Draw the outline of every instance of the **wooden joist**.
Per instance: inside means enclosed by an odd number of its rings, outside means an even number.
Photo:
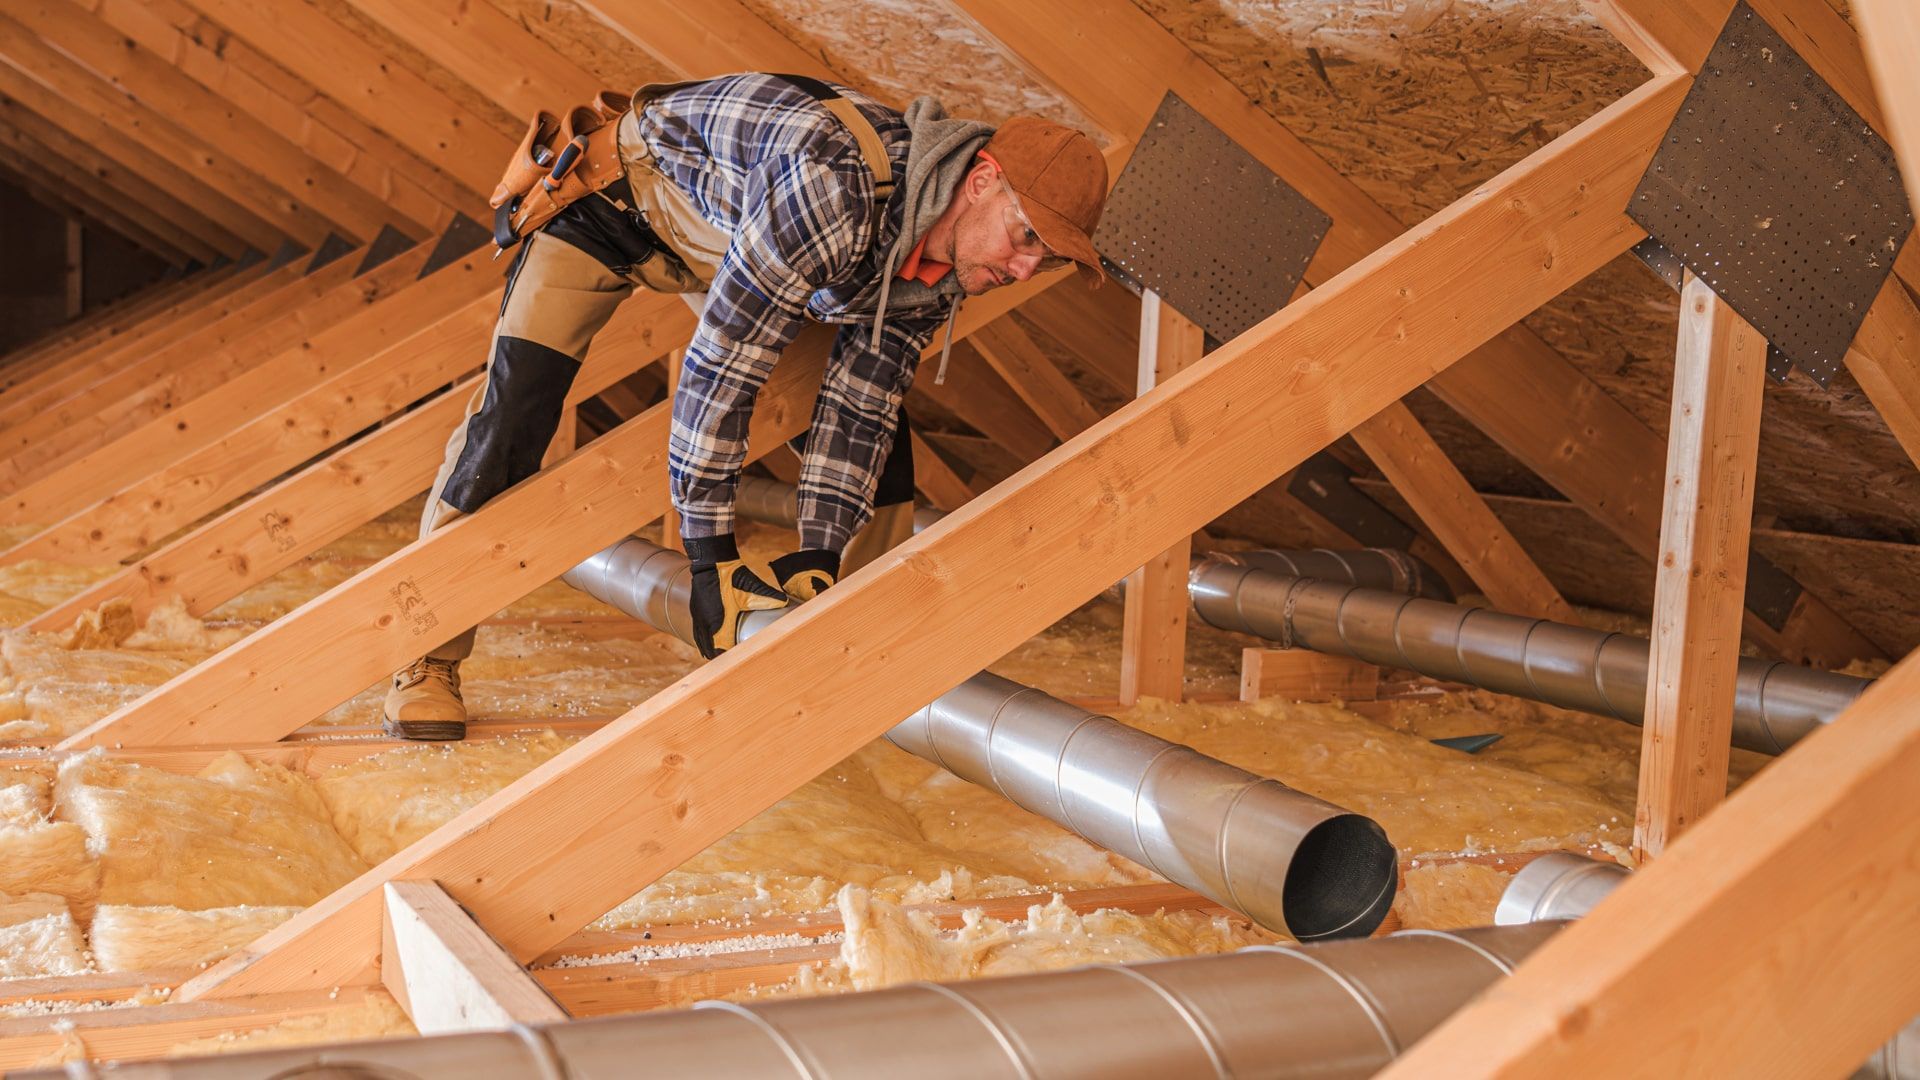
[[[577,6],[589,12],[619,35],[691,80],[752,70],[786,72],[824,79],[841,78],[819,59],[759,17],[742,0],[704,0],[695,8],[675,0],[575,0]]]
[[[971,345],[1056,437],[1064,442],[1100,420],[1100,414],[1064,374],[1052,362],[1019,324],[1010,317],[984,328],[970,339]]]
[[[482,292],[441,317],[398,327],[394,343],[342,364],[299,396],[268,408],[247,407],[229,432],[162,467],[141,473],[110,494],[0,554],[0,566],[35,559],[94,565],[114,563],[155,543],[229,501],[431,393],[482,363],[498,307],[490,264],[484,258],[469,258],[422,283],[426,287],[443,284],[446,293]]]
[[[1240,701],[1252,702],[1272,697],[1288,701],[1372,700],[1379,694],[1380,670],[1377,666],[1348,658],[1318,653],[1303,649],[1250,648],[1242,651]]]
[[[1581,622],[1572,609],[1404,403],[1395,402],[1352,431],[1353,438],[1441,544],[1498,610],[1575,625]]]
[[[948,464],[935,447],[924,439],[917,430],[910,430],[909,435],[912,441],[915,478],[915,485],[927,505],[943,511],[955,511],[979,493]]]
[[[956,0],[956,8],[1105,127],[1130,135],[1143,129],[1166,91],[1171,89],[1333,218],[1332,225],[1307,272],[1307,280],[1320,284],[1401,234],[1402,224],[1314,153],[1143,10],[1125,0],[1081,0],[1037,5],[1023,0]],[[1527,328],[1515,324],[1436,377],[1428,388],[1649,561],[1657,554],[1663,439]],[[1880,651],[1810,592],[1804,592],[1785,630],[1777,630],[1751,613],[1745,626],[1750,637],[1787,658],[1839,665]],[[1658,7],[1666,0],[1630,0],[1637,5]],[[1732,0],[1688,0],[1728,6]]]
[[[440,464],[449,432],[458,424],[481,378],[477,375],[288,478],[226,510],[204,524],[39,615],[27,624],[32,629],[59,630],[96,605],[119,599],[127,601],[139,618],[174,596],[182,599],[190,612],[200,616],[428,487]],[[593,396],[692,331],[692,316],[676,297],[642,294],[620,308],[597,338],[566,397],[570,406]]]
[[[159,56],[232,105],[267,126],[401,216],[407,223],[401,230],[416,236],[438,235],[457,210],[475,213],[476,196],[409,150],[351,115],[338,103],[260,54],[249,44],[209,23],[182,0],[144,0],[138,5],[109,0],[75,0],[101,20]]]
[[[931,374],[916,379],[908,402],[921,397],[946,410],[1009,452],[1021,463],[1037,459],[1058,443],[1055,437],[1006,382],[965,342],[955,342],[952,360],[943,383],[937,383]]]
[[[258,319],[260,303],[297,286],[305,271],[297,262],[268,272],[264,263],[235,276],[236,285],[211,301],[155,327],[136,338],[112,343],[96,351],[87,364],[32,388],[23,387],[0,405],[0,444],[29,421],[52,413],[65,421],[78,415],[60,410],[60,406],[94,386],[132,368],[138,368],[149,357],[178,348],[190,350],[216,348],[246,327],[241,317],[250,312]],[[7,452],[7,445],[0,445],[0,453]]]
[[[340,301],[349,291],[358,259],[350,255],[307,275],[298,261],[291,268],[296,275],[282,287],[165,348],[146,350],[132,362],[68,397],[10,425],[0,436],[0,493],[10,493],[32,480],[235,378],[299,340],[302,335],[345,313]],[[395,266],[379,268],[391,279],[420,261],[401,256]]]
[[[1768,343],[1698,279],[1688,273],[1682,294],[1672,402],[1661,558],[1658,563],[1636,817],[1635,850],[1642,859],[1659,853],[1725,798],[1740,648],[1739,611],[1745,583]]]
[[[409,878],[440,880],[518,960],[538,955],[973,672],[980,670],[1117,579],[1619,254],[1640,235],[1621,210],[1686,90],[1685,78],[1651,81],[1321,288],[1100,423],[797,611],[667,689],[182,988],[183,997],[224,996],[369,979],[379,932],[381,884]],[[253,670],[276,687],[237,693],[247,680],[176,680],[174,692],[202,684],[174,706],[173,737],[259,708],[318,673],[275,670],[312,654],[280,622],[214,660]],[[495,562],[491,578],[533,570],[525,586],[552,576],[546,537],[519,538],[528,485],[441,531]],[[329,668],[376,651],[378,636],[306,630],[305,641],[329,641]],[[663,488],[655,426],[628,474],[633,485]],[[437,566],[421,593],[437,599],[455,580]],[[363,576],[374,589],[404,554]],[[75,743],[114,739],[106,724]],[[593,453],[591,447],[553,471],[555,478]]]
[[[119,236],[176,267],[219,257],[218,251],[171,223],[138,219],[127,214],[125,205],[108,192],[100,178],[45,147],[0,119],[0,148],[7,152],[0,164],[0,175],[38,202],[84,224]],[[23,172],[10,167],[13,163],[33,162],[32,169]]]
[[[302,150],[279,131],[213,93],[162,56],[152,52],[68,0],[17,0],[8,10],[20,22],[76,59],[133,101],[178,126],[219,158],[233,165],[230,179],[244,173],[261,186],[262,197],[276,207],[303,207],[344,234],[368,242],[387,224],[423,236],[426,230]],[[325,232],[311,236],[289,232],[315,244]],[[198,167],[207,168],[208,159],[200,158]]]
[[[1883,128],[1894,148],[1901,165],[1910,200],[1920,207],[1920,74],[1912,61],[1920,52],[1920,8],[1903,0],[1854,0],[1853,11],[1862,28],[1862,40],[1883,115]]]
[[[569,1016],[520,964],[507,956],[437,883],[423,881],[396,881],[386,883],[380,980],[423,1035],[506,1028],[513,1025],[561,1022]]]
[[[370,287],[347,298],[354,312],[322,328],[214,390],[161,415],[7,494],[0,504],[0,517],[15,523],[57,523],[140,484],[246,426],[256,425],[262,415],[303,397],[318,403],[317,390],[355,370],[372,377],[365,363],[370,355],[383,352],[421,329],[464,312],[476,320],[485,298],[500,288],[484,257],[466,259],[388,295]],[[483,348],[473,353],[475,367],[485,358]],[[342,439],[358,429],[350,428],[334,433]],[[431,384],[418,387],[423,397]]]
[[[589,102],[605,86],[589,72],[542,41],[500,9],[489,3],[472,4],[461,0],[349,0],[356,10],[452,73],[518,119],[542,110],[556,111],[568,106]]]
[[[1123,606],[1118,701],[1130,706],[1145,696],[1178,703],[1183,695],[1187,618],[1190,605],[1188,583],[1192,550],[1191,536],[1183,536],[1136,569],[1127,578]],[[1136,394],[1143,395],[1203,359],[1206,337],[1201,328],[1167,304],[1155,293],[1149,290],[1142,295]]]
[[[511,489],[478,513],[446,526],[68,739],[62,746],[202,744],[272,738],[292,731],[418,655],[563,573],[583,558],[659,515],[666,504],[667,402],[608,433],[538,477]],[[825,334],[808,335],[786,352],[755,406],[749,456],[758,457],[806,429],[826,356]],[[975,300],[964,311],[960,331],[968,331],[1061,277],[1052,275]],[[329,663],[314,666],[309,659],[320,641],[331,641]]]
[[[468,190],[489,193],[523,132],[507,132],[455,102],[404,63],[374,47],[311,4],[261,4],[251,0],[187,0],[194,8],[351,112],[357,118],[444,170]]]

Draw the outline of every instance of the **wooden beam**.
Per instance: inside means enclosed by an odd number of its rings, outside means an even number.
[[[14,132],[9,144],[22,155],[18,161],[53,162],[95,197],[137,220],[142,226],[180,245],[202,263],[210,264],[222,256],[237,258],[250,247],[248,241],[161,186],[162,178],[145,175],[86,139],[74,137],[72,130],[28,107],[11,92],[25,88],[44,108],[58,98],[9,69],[0,70],[0,119]],[[123,160],[147,156],[143,149],[122,144],[113,148]],[[176,168],[154,157],[163,169]],[[81,130],[95,126],[80,120]]]
[[[1268,698],[1292,701],[1372,700],[1379,694],[1380,670],[1377,666],[1343,657],[1318,653],[1303,649],[1250,648],[1243,649],[1239,700],[1253,702]]]
[[[931,401],[995,442],[1023,463],[1038,459],[1058,443],[1055,437],[1006,382],[971,348],[971,342],[956,342],[944,383],[937,383],[932,375],[916,379],[912,394]]]
[[[915,485],[927,504],[937,509],[950,512],[969,502],[977,494],[971,485],[952,468],[933,445],[925,440],[918,431],[910,429],[909,436],[912,441]]]
[[[1658,563],[1635,838],[1636,853],[1642,858],[1657,855],[1725,798],[1740,647],[1739,610],[1745,584],[1768,343],[1690,272],[1683,289],[1672,403],[1661,559]]]
[[[508,1028],[516,1024],[554,1023],[568,1019],[567,1014],[521,965],[509,957],[439,885],[429,881],[396,881],[385,883],[381,981],[423,1035]]]
[[[264,263],[235,275],[234,286],[209,301],[153,327],[135,339],[122,338],[98,350],[88,364],[61,377],[47,380],[34,389],[23,387],[0,403],[0,432],[14,432],[29,420],[49,413],[77,395],[131,367],[140,367],[143,359],[191,341],[201,348],[216,347],[226,335],[238,334],[242,327],[235,319],[262,301],[297,285],[304,273],[302,266],[291,264],[269,271]]]
[[[284,1021],[337,1014],[388,996],[384,988],[342,987],[240,1000],[187,1004],[167,1003],[129,1008],[77,1011],[58,1017],[64,1023],[58,1026],[42,1015],[0,1019],[0,1071],[26,1070],[61,1060],[77,1040],[95,1060],[139,1060],[165,1057],[181,1043],[267,1027]]]
[[[514,151],[522,132],[496,129],[492,122],[461,106],[394,57],[385,54],[310,4],[261,4],[251,0],[186,0],[190,5],[350,111],[357,118],[444,170],[470,192],[491,192],[504,163]]]
[[[412,235],[439,235],[456,210],[476,213],[481,197],[434,167],[422,157],[358,119],[339,104],[223,28],[209,22],[181,0],[74,0],[118,31],[124,33],[230,103],[271,128],[405,218],[413,228],[401,227]]]
[[[398,340],[465,309],[473,319],[482,299],[498,288],[491,273],[473,272],[485,260],[472,258],[452,265],[393,294],[363,293],[364,305],[354,313],[314,333],[221,386],[32,481],[0,500],[0,517],[16,523],[61,522],[203,450],[247,424],[256,424],[262,412],[302,398],[311,401],[315,388],[335,382],[351,369],[371,377],[366,358],[392,348]],[[350,428],[336,433],[341,439],[353,432]],[[432,387],[416,387],[421,396]],[[244,469],[249,462],[230,463]]]
[[[1404,404],[1397,402],[1353,430],[1352,437],[1498,610],[1580,626],[1579,617]]]
[[[1920,939],[1902,930],[1920,902],[1920,816],[1907,812],[1920,766],[1920,661],[1910,657],[1871,687],[1854,705],[1738,789],[1728,802],[1586,916],[1550,940],[1493,993],[1481,995],[1380,1075],[1391,1080],[1441,1076],[1559,1077],[1623,1071],[1642,1076],[1844,1076],[1920,1009]]]
[[[639,887],[665,873],[957,682],[995,660],[1173,542],[1211,519],[1638,241],[1639,231],[1621,211],[1687,88],[1684,78],[1647,83],[1349,271],[1281,312],[880,559],[853,578],[706,665],[183,987],[184,999],[366,980],[379,931],[379,887],[386,879],[427,878],[444,882],[517,960],[538,955]],[[173,682],[175,727],[224,738],[236,710],[257,720],[263,704],[370,653],[376,663],[410,648],[375,650],[364,605],[319,636],[288,634],[289,619],[250,637],[212,661],[258,672],[273,694],[193,677]],[[523,542],[518,530],[540,485],[526,485],[411,549],[454,535],[501,578],[524,572],[522,591],[553,573],[544,535]],[[650,467],[626,469],[627,482],[660,490],[658,425],[644,432]],[[384,586],[404,553],[320,601]],[[462,589],[438,567],[419,592],[452,604]],[[509,590],[467,596],[446,630]],[[328,664],[287,671],[321,641],[329,642]],[[121,713],[73,740],[110,743]],[[334,682],[349,694],[371,681],[355,669]],[[556,476],[592,455],[591,448],[554,470]],[[334,697],[334,685],[294,710]],[[607,495],[580,490],[580,504]]]
[[[8,160],[0,163],[0,175],[43,205],[100,229],[120,236],[178,268],[198,259],[217,257],[218,253],[206,244],[182,232],[128,216],[121,205],[100,193],[96,179],[65,159],[48,152],[0,120],[0,147],[11,152]],[[32,168],[18,172],[12,164],[33,162]]]
[[[47,5],[65,0],[26,0],[0,20],[0,48],[8,62],[46,83],[66,99],[68,112],[82,112],[112,129],[119,139],[137,143],[174,162],[189,166],[195,176],[266,224],[278,235],[265,243],[254,243],[264,251],[278,246],[280,235],[317,246],[331,229],[328,220],[211,145],[201,137],[164,113],[167,103],[146,104],[113,85],[104,74],[66,57],[65,52],[72,47],[63,28],[59,40],[35,32],[54,29],[41,18],[39,28],[23,21],[56,10]]]
[[[87,71],[43,42],[14,20],[0,13],[0,92],[66,131],[65,138],[107,155],[178,203],[192,207],[223,229],[259,251],[273,251],[288,237],[324,231],[324,222],[303,217],[297,233],[233,195],[224,184],[190,169],[196,158],[185,136],[148,111],[131,103]],[[160,129],[151,139],[147,128]]]
[[[455,75],[516,118],[531,118],[538,110],[557,110],[569,104],[585,104],[604,87],[598,78],[532,34],[493,4],[452,0],[348,0],[356,10]]]
[[[12,17],[83,64],[124,95],[184,130],[235,170],[228,177],[244,174],[260,183],[265,198],[280,208],[303,207],[345,235],[369,242],[387,224],[422,236],[426,230],[306,153],[276,129],[219,97],[166,60],[67,0],[21,0],[9,6]],[[217,176],[216,167],[200,160],[195,165]],[[317,243],[322,233],[305,240]]]
[[[485,352],[498,307],[488,261],[470,257],[424,283],[455,295],[485,290],[447,316],[404,328],[394,344],[343,364],[302,394],[266,409],[249,410],[228,433],[161,468],[136,474],[111,494],[0,554],[0,567],[35,558],[89,565],[111,564],[148,546],[284,471],[346,439],[474,368]]]
[[[1306,274],[1318,285],[1402,233],[1402,224],[1308,148],[1137,5],[1121,0],[1073,0],[1045,5],[1013,0],[956,0],[955,7],[1037,74],[1110,129],[1129,135],[1143,130],[1165,92],[1171,89],[1332,217],[1332,225]],[[1436,377],[1428,389],[1650,561],[1658,551],[1659,486],[1665,456],[1661,437],[1525,326],[1512,326]],[[1837,666],[1880,651],[1809,591],[1785,630],[1776,630],[1754,614],[1746,622],[1749,638],[1788,658]],[[1612,0],[1657,7],[1666,0]],[[1729,6],[1732,0],[1683,0]]]
[[[695,8],[673,0],[575,0],[576,4],[630,42],[688,79],[704,79],[746,70],[779,71],[832,80],[841,78],[817,57],[804,50],[738,0],[704,0]]]
[[[1885,130],[1901,164],[1910,200],[1920,209],[1920,72],[1916,72],[1912,59],[1920,53],[1920,10],[1900,0],[1855,0],[1853,12],[1861,26],[1865,52],[1885,120]]]
[[[1027,333],[1011,317],[984,328],[969,340],[973,347],[1061,441],[1068,440],[1100,420],[1100,414],[1071,382],[1047,357]]]
[[[1178,703],[1183,691],[1192,538],[1185,535],[1127,576],[1122,618],[1118,700],[1130,706],[1145,696]],[[1146,395],[1162,383],[1200,361],[1205,351],[1205,332],[1149,290],[1142,295],[1138,356],[1137,395]]]
[[[124,598],[140,619],[174,596],[182,599],[191,613],[200,616],[428,487],[441,462],[447,434],[460,420],[479,383],[478,375],[224,512],[31,620],[31,627],[53,631],[66,628],[81,614],[103,603]],[[641,296],[623,305],[597,337],[567,396],[569,407],[604,390],[645,357],[659,355],[664,342],[685,339],[693,331],[691,316],[676,297]]]
[[[254,369],[415,281],[432,245],[422,244],[357,277],[358,252],[308,273],[286,292],[281,308],[263,307],[255,316],[220,334],[225,340],[203,351],[184,349],[181,343],[152,355],[60,404],[58,411],[65,414],[56,430],[36,418],[39,431],[17,430],[1,448],[12,452],[0,467],[0,493],[12,493],[34,477],[83,456],[204,395],[247,378]],[[272,385],[276,394],[297,392],[298,379],[277,379]],[[35,440],[30,449],[21,445],[25,439]]]

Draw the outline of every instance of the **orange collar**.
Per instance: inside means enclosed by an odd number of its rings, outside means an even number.
[[[932,286],[952,270],[952,264],[923,258],[926,238],[923,237],[905,259],[897,274],[899,278],[907,280],[917,280],[926,285]]]

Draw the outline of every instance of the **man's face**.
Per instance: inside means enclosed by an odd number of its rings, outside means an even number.
[[[1027,280],[1042,268],[1043,261],[1051,262],[1037,236],[1026,225],[1002,180],[995,174],[979,193],[967,190],[973,201],[961,212],[954,225],[954,274],[968,295],[977,295],[1010,283]]]

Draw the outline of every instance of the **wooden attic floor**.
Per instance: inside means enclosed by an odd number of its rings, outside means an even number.
[[[408,1031],[404,1017],[379,988],[213,1003],[165,1004],[167,987],[396,850],[693,668],[689,649],[554,583],[504,610],[484,627],[467,686],[480,721],[460,747],[399,746],[377,734],[378,687],[367,690],[286,742],[222,750],[118,748],[66,767],[72,789],[55,782],[51,828],[85,829],[95,864],[62,885],[0,870],[0,894],[44,893],[78,913],[98,962],[135,969],[0,980],[0,1068],[73,1057],[143,1057]],[[685,1005],[707,997],[863,989],[921,978],[957,978],[1224,949],[1270,937],[1227,911],[881,742],[875,742],[539,960],[536,977],[576,1016]],[[1386,928],[1485,924],[1507,874],[1533,852],[1564,849],[1620,853],[1631,832],[1639,732],[1625,725],[1488,694],[1403,684],[1401,700],[1321,704],[1231,701],[1243,639],[1195,627],[1188,648],[1188,705],[1144,702],[1121,719],[1375,817],[1402,851],[1403,890]],[[50,776],[59,757],[39,748],[406,542],[413,515],[403,506],[201,620],[169,612],[123,643],[6,631],[11,746],[0,766]],[[1118,611],[1094,605],[1076,612],[1010,654],[994,671],[1109,711],[1119,655]],[[280,833],[155,843],[168,833],[164,802],[184,827],[216,779],[312,793],[326,844],[274,848]],[[85,574],[46,565],[0,570],[0,585],[24,615],[77,588]],[[24,944],[50,926],[28,919],[0,929],[0,963],[26,972]],[[1476,758],[1430,745],[1427,738],[1498,731],[1504,740]],[[77,808],[123,789],[153,796],[112,813]],[[265,852],[299,867],[262,879],[244,867]],[[750,553],[778,550],[779,534],[760,529],[748,539]],[[204,858],[230,879],[194,884],[195,863]],[[210,907],[177,941],[161,930]],[[1737,754],[1736,783],[1765,760]]]

